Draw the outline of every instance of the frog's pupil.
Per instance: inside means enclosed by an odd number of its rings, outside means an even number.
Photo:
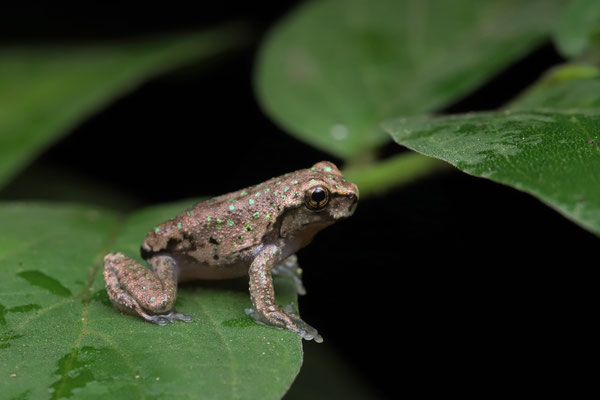
[[[320,204],[326,197],[324,190],[318,188],[314,190],[311,195],[311,199],[318,204]]]

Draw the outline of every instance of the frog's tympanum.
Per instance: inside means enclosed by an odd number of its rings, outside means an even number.
[[[356,185],[344,179],[335,165],[329,162],[319,162],[311,168],[283,175],[254,186],[198,203],[150,231],[141,246],[141,255],[148,262],[150,270],[118,251],[105,256],[104,275],[107,292],[114,305],[119,309],[160,325],[176,320],[190,321],[192,317],[176,312],[174,308],[178,282],[199,279],[224,279],[249,276],[249,289],[253,307],[249,312],[257,322],[290,330],[308,340],[323,341],[318,332],[292,312],[291,308],[280,308],[276,302],[271,274],[292,276],[299,294],[305,294],[295,254],[298,250],[309,244],[317,232],[339,220],[352,216],[357,204],[358,192]]]

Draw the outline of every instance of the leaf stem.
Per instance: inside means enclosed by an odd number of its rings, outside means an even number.
[[[384,160],[367,165],[362,166],[350,167],[343,171],[344,176],[356,184],[359,188],[361,198],[370,197],[407,184],[427,175],[440,170],[448,169],[449,165],[446,163],[434,158],[424,156],[413,152],[400,154]]]

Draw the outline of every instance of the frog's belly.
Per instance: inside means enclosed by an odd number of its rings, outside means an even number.
[[[245,262],[240,261],[233,264],[215,266],[204,263],[199,263],[192,259],[184,257],[172,257],[175,259],[178,270],[178,281],[181,282],[196,280],[215,280],[236,278],[248,275],[249,264]]]

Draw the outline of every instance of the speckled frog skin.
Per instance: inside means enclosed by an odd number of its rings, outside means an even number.
[[[298,317],[288,308],[282,309],[277,305],[271,274],[287,275],[294,279],[299,294],[305,293],[300,277],[301,272],[294,253],[310,243],[316,233],[337,221],[352,216],[357,204],[358,192],[356,185],[344,179],[334,163],[323,161],[310,168],[286,174],[251,187],[198,203],[172,219],[161,224],[148,233],[141,247],[142,257],[150,264],[148,269],[122,253],[110,253],[105,258],[104,275],[107,292],[114,305],[119,309],[160,325],[177,320],[189,321],[192,317],[176,312],[174,308],[178,282],[197,279],[224,279],[248,276],[250,296],[254,307],[249,312],[257,322],[294,331],[307,340],[323,341],[317,331]]]

